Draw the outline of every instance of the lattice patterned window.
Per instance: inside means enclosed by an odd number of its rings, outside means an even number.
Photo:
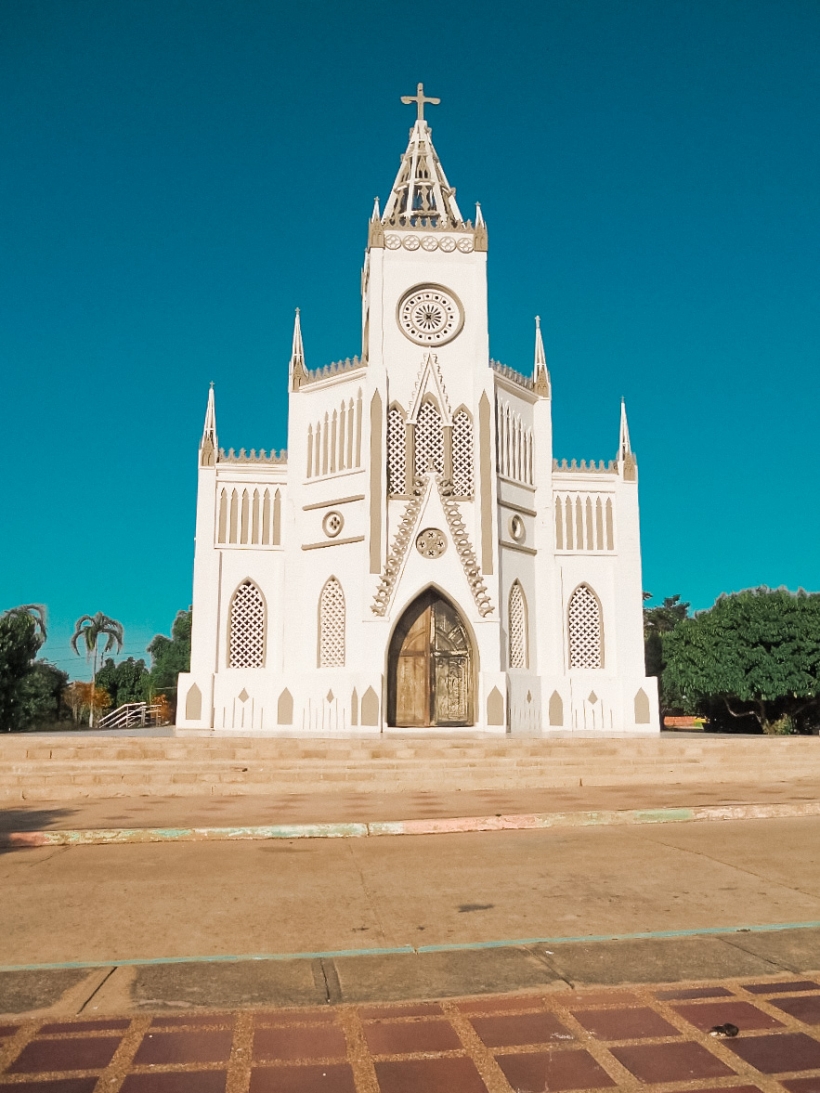
[[[415,434],[415,474],[420,475],[425,474],[432,459],[433,468],[440,473],[443,471],[443,438],[441,416],[433,403],[425,400],[418,412]]]
[[[319,610],[319,667],[336,667],[345,665],[345,601],[343,591],[339,582],[335,577],[330,577],[324,586],[320,595]]]
[[[230,668],[261,668],[264,664],[265,634],[265,606],[261,592],[253,581],[247,580],[240,584],[233,596],[230,609],[229,664]]]
[[[388,483],[388,493],[392,495],[404,495],[406,491],[406,454],[405,423],[403,415],[400,409],[394,406],[389,409],[387,417]]]
[[[453,421],[452,461],[453,467],[453,490],[455,495],[467,497],[473,495],[473,438],[472,421],[466,410],[459,410],[455,415]]]
[[[574,592],[569,602],[568,617],[569,653],[570,668],[591,669],[603,668],[603,639],[600,601],[588,585],[582,584]]]
[[[509,599],[509,659],[511,668],[526,668],[528,664],[528,652],[527,613],[523,590],[519,582],[515,581],[511,588]]]

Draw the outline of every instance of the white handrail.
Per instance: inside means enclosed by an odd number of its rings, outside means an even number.
[[[149,705],[143,701],[134,703],[127,703],[108,713],[98,721],[96,727],[100,729],[142,727],[152,726],[158,724],[162,707],[158,705]]]

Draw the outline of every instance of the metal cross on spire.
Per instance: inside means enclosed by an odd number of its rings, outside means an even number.
[[[402,103],[408,105],[415,102],[417,105],[418,113],[417,120],[424,121],[424,105],[427,103],[435,105],[440,104],[440,98],[428,97],[424,95],[423,83],[419,82],[417,86],[417,94],[414,96],[401,96]]]

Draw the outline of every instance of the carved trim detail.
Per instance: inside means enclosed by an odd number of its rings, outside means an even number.
[[[532,377],[528,377],[508,366],[490,358],[490,365],[491,369],[504,378],[530,391],[534,391],[534,381]]]
[[[413,539],[413,534],[426,492],[426,478],[420,477],[414,479],[414,489],[413,496],[406,505],[387,558],[384,571],[381,576],[371,609],[374,614],[381,617],[385,615],[393,592],[397,576]]]
[[[452,539],[480,615],[484,617],[494,610],[473,549],[457,502],[452,495],[452,483],[439,474],[429,473],[414,479],[414,495],[406,506],[390,550],[371,609],[375,615],[382,617],[386,614],[399,572],[414,538],[414,531],[427,491],[427,482],[431,476],[436,484]]]
[[[249,453],[242,447],[237,454],[232,447],[226,451],[220,447],[218,457],[218,463],[264,463],[287,464],[288,455],[287,450],[281,450],[278,454],[272,449],[268,455],[264,449],[260,449],[257,454],[256,449],[251,449]]]
[[[435,476],[439,493],[451,535],[473,595],[479,614],[484,617],[494,611],[487,588],[483,580],[477,558],[470,542],[461,514],[458,503],[452,498],[452,483],[444,480],[442,476]]]

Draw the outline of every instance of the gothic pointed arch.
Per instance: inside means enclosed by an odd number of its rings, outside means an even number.
[[[510,668],[523,669],[529,667],[528,616],[526,600],[521,583],[515,579],[510,590],[508,608],[509,660]]]
[[[264,597],[258,585],[251,578],[245,578],[237,587],[231,599],[229,613],[228,664],[229,668],[264,668],[266,639],[266,606]]]
[[[389,405],[387,416],[387,468],[388,494],[395,496],[402,496],[406,494],[407,490],[406,472],[407,468],[406,414],[400,404],[394,402]]]
[[[567,617],[569,660],[569,669],[600,669],[604,667],[604,638],[603,615],[601,603],[597,595],[588,583],[582,583],[573,592],[568,602]]]
[[[319,611],[318,628],[319,632],[318,649],[318,665],[321,668],[345,666],[346,612],[345,599],[341,584],[335,576],[330,576],[320,592],[318,607]]]
[[[453,415],[452,448],[452,482],[454,495],[460,497],[472,497],[474,490],[474,455],[473,418],[466,406],[460,405]]]
[[[412,397],[409,404],[407,417],[409,421],[415,423],[422,405],[425,399],[433,399],[440,412],[444,425],[452,425],[452,417],[448,398],[442,375],[436,354],[427,353],[423,360]]]
[[[414,449],[414,471],[417,476],[423,475],[431,469],[440,474],[444,471],[444,439],[442,415],[437,401],[430,395],[426,395],[420,405],[415,424]]]
[[[393,632],[388,650],[388,720],[390,725],[416,728],[465,726],[474,724],[474,686],[478,673],[475,646],[468,624],[454,603],[434,587],[429,587],[410,603],[400,617]]]

